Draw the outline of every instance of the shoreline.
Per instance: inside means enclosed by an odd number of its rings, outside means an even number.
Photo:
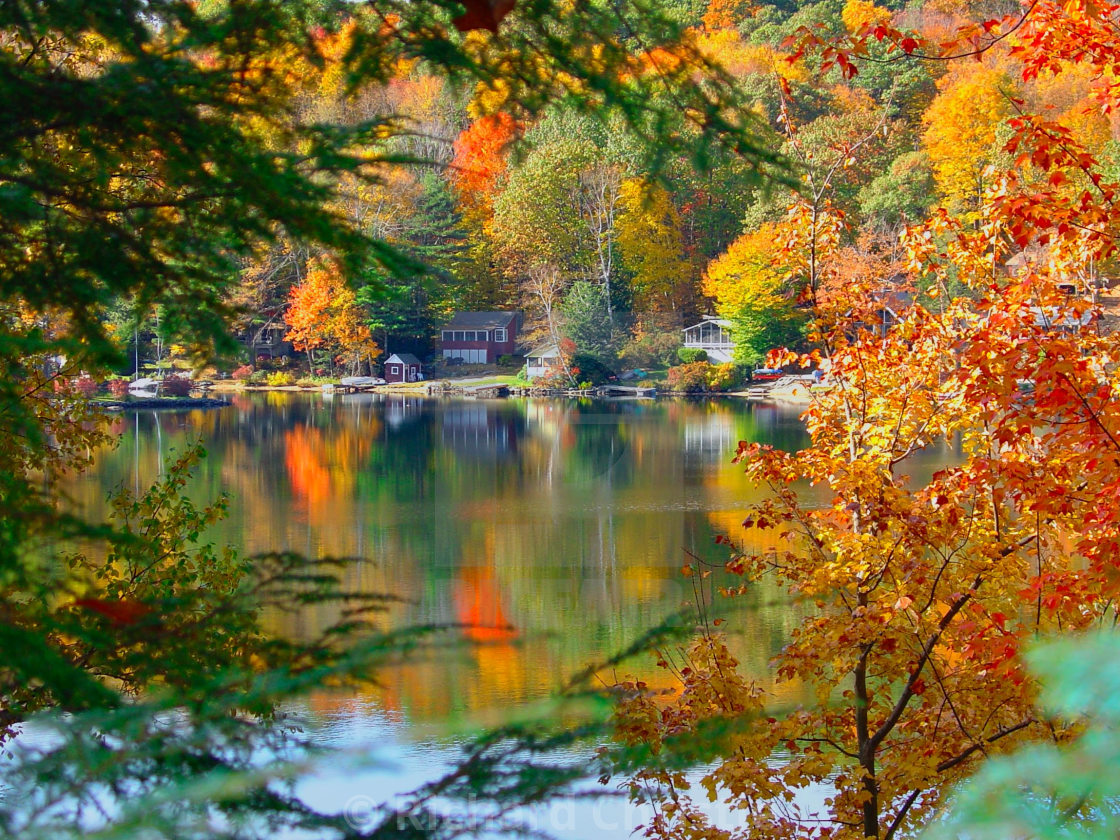
[[[228,400],[209,397],[154,397],[134,400],[90,400],[93,404],[108,411],[147,410],[157,409],[164,410],[208,408],[218,408],[231,406],[232,402]]]
[[[548,398],[624,400],[655,400],[662,397],[674,398],[713,399],[731,398],[757,402],[784,402],[808,404],[812,396],[810,389],[798,389],[765,395],[754,392],[748,387],[726,392],[692,392],[657,390],[650,394],[615,396],[598,395],[594,390],[533,388],[527,385],[492,382],[475,383],[469,380],[457,385],[455,380],[428,380],[416,383],[388,383],[361,389],[356,391],[333,384],[310,386],[287,385],[283,386],[252,385],[226,380],[207,386],[204,397],[157,397],[129,400],[93,400],[95,404],[109,411],[150,410],[176,410],[219,408],[234,405],[228,397],[238,393],[271,392],[338,394],[361,393],[380,393],[428,398],[450,397],[467,399]]]

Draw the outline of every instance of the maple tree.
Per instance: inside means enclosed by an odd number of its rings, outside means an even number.
[[[379,352],[355,294],[339,275],[339,266],[329,261],[321,261],[311,265],[304,279],[291,289],[289,306],[283,317],[290,329],[285,337],[296,349],[308,352],[309,365],[314,368],[313,350],[320,348],[327,349],[330,359],[347,363],[353,375],[363,364],[370,365]]]
[[[1030,740],[1076,746],[1081,728],[1038,703],[1038,683],[1024,665],[1022,649],[1036,637],[1115,625],[1120,541],[1120,403],[1116,398],[1120,336],[1092,328],[1093,305],[1058,288],[1112,251],[1119,218],[1101,162],[1067,126],[1007,98],[995,116],[990,71],[982,67],[964,75],[979,87],[946,85],[960,106],[982,110],[972,161],[954,156],[967,176],[970,212],[960,216],[942,208],[902,233],[905,268],[892,324],[882,325],[882,274],[841,258],[840,225],[821,238],[822,204],[807,199],[792,209],[782,255],[794,261],[813,313],[813,354],[773,353],[771,362],[818,362],[830,386],[814,397],[804,416],[812,443],[799,453],[743,442],[737,456],[751,478],[772,491],[772,498],[748,510],[742,532],[719,538],[732,547],[726,570],[745,579],[723,591],[734,597],[762,578],[778,581],[813,611],[772,664],[780,680],[803,683],[815,700],[789,712],[770,710],[763,689],[738,673],[736,658],[711,624],[680,661],[665,654],[661,664],[679,676],[682,690],[667,703],[629,682],[618,715],[621,740],[648,748],[649,762],[630,777],[631,792],[659,804],[648,833],[663,837],[908,837],[939,817],[952,785],[971,776],[989,758]],[[1079,65],[1095,68],[1091,94],[1096,107],[1113,108],[1118,90],[1101,57],[1118,55],[1120,44],[1104,7],[1041,1],[1024,7],[1022,18],[965,26],[953,44],[939,45],[868,20],[853,43],[825,45],[826,63],[854,76],[867,39],[891,40],[900,53],[946,56],[1001,44],[1008,67],[1026,82]],[[1092,780],[1057,780],[1062,796],[1023,805],[1061,820],[1092,820]],[[721,756],[700,774],[703,796],[725,800],[739,819],[716,828],[693,797],[681,762],[710,755],[700,743]],[[977,122],[946,116],[937,130],[974,132]],[[818,806],[796,794],[811,786],[827,792]],[[1009,258],[1029,245],[1039,258],[1007,266]],[[811,499],[801,489],[805,482],[818,487]],[[1004,167],[975,168],[1003,158]]]
[[[506,172],[511,145],[519,132],[516,121],[507,113],[500,112],[482,116],[461,132],[454,144],[454,156],[451,163],[451,177],[463,204],[488,216],[492,213],[493,198],[499,181]]]

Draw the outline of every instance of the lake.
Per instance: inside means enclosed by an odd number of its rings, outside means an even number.
[[[347,568],[346,583],[364,590],[393,593],[406,601],[381,619],[387,628],[420,623],[450,623],[455,644],[383,674],[384,689],[357,696],[321,692],[306,701],[319,729],[316,740],[380,762],[376,766],[319,773],[301,782],[303,794],[325,806],[353,811],[420,783],[449,761],[464,733],[508,721],[511,712],[553,694],[571,675],[626,646],[669,614],[702,601],[711,614],[728,616],[727,629],[745,670],[771,687],[778,705],[797,700],[798,686],[773,686],[766,665],[799,621],[799,613],[780,592],[761,584],[730,604],[715,592],[732,579],[720,569],[727,555],[714,537],[739,532],[744,508],[761,497],[731,460],[739,440],[758,441],[793,450],[808,442],[796,407],[731,400],[581,401],[561,400],[445,401],[376,394],[257,393],[237,395],[226,409],[124,414],[113,421],[120,445],[99,454],[95,468],[68,485],[74,500],[92,518],[105,516],[107,494],[115,487],[143,488],[158,476],[169,454],[200,438],[209,451],[188,491],[199,502],[230,493],[229,515],[208,537],[250,553],[276,549],[359,558]],[[565,819],[574,822],[572,837],[627,837],[640,815],[620,802],[558,806],[577,808],[571,815],[549,812],[542,826],[566,836]],[[269,617],[275,629],[299,636],[330,616],[313,610]],[[632,661],[627,672],[658,686],[670,680],[645,656]],[[690,555],[718,569],[701,583],[680,573]]]

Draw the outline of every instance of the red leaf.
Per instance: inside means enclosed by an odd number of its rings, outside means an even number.
[[[497,34],[499,22],[514,8],[516,0],[458,0],[466,9],[465,13],[453,19],[452,23],[461,33],[479,29],[485,29]]]
[[[118,600],[111,600],[96,598],[81,598],[74,601],[74,605],[105,617],[111,623],[119,627],[131,626],[138,623],[152,612],[152,608],[148,605],[141,602],[126,599]]]

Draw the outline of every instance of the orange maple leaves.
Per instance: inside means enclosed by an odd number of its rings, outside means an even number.
[[[363,361],[372,362],[379,352],[353,292],[341,276],[337,264],[329,260],[323,260],[311,266],[304,279],[292,288],[284,318],[289,327],[286,337],[297,350],[309,350],[326,346],[341,361],[355,367]]]
[[[497,185],[507,169],[510,147],[520,129],[515,119],[507,113],[501,112],[479,118],[460,134],[454,144],[454,156],[450,169],[452,180],[464,205],[485,211],[486,215],[490,214]]]

